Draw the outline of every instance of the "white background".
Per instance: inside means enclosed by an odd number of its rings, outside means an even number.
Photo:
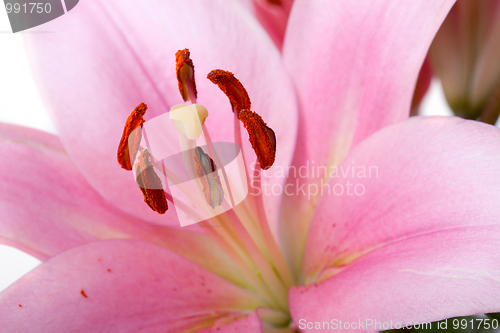
[[[43,26],[37,27],[25,32],[12,34],[6,12],[0,8],[0,122],[4,122],[27,126],[56,134],[57,132],[44,107],[33,80],[25,52],[24,47],[23,35],[38,30],[43,30]],[[6,288],[24,274],[38,265],[40,261],[18,250],[8,246],[0,245],[0,291]],[[445,101],[439,82],[434,81],[428,94],[422,103],[422,114],[427,115],[452,115]]]

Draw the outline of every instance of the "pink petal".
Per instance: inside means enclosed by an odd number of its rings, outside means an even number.
[[[44,259],[77,245],[101,238],[127,237],[126,230],[136,219],[121,212],[104,201],[85,181],[67,155],[56,137],[47,133],[12,125],[0,124],[0,149],[0,204],[2,215],[0,226],[1,241],[11,244],[15,242],[16,246],[39,258]]]
[[[422,118],[418,117],[382,130],[356,147],[339,167],[339,177],[329,182],[330,188],[351,183],[351,194],[324,195],[318,205],[309,234],[304,261],[303,282],[311,285],[291,290],[290,295],[291,312],[294,319],[305,318],[310,321],[337,319],[347,322],[370,319],[380,322],[427,322],[455,316],[500,311],[500,302],[496,296],[500,291],[500,257],[498,253],[500,234],[498,195],[500,166],[500,130],[492,126],[456,118]],[[368,170],[371,165],[377,167],[378,173],[366,178],[362,177],[361,168]],[[358,194],[364,188],[364,195],[355,195],[355,185],[359,185]],[[347,167],[357,167],[354,175]]]
[[[500,311],[500,301],[497,296],[500,292],[500,256],[498,250],[500,246],[500,230],[497,217],[482,220],[483,226],[454,227],[405,238],[376,249],[364,255],[324,282],[304,287],[293,288],[289,293],[292,317],[297,324],[301,318],[314,323],[341,319],[343,325],[355,323],[359,330],[359,322],[363,322],[367,331],[388,329],[391,322],[395,329],[416,323],[429,322],[457,316]],[[448,320],[448,329],[453,328],[453,322]],[[367,320],[371,320],[372,325],[366,326]],[[415,221],[406,221],[409,225]],[[379,323],[376,327],[375,320]]]
[[[260,303],[250,293],[210,273],[197,265],[155,245],[138,241],[112,240],[91,243],[58,255],[36,268],[0,294],[0,326],[7,331],[23,331],[35,329],[42,331],[135,331],[139,330],[158,331],[181,331],[208,326],[219,317],[239,319],[252,312]]]
[[[380,131],[353,150],[338,167],[338,177],[332,179],[326,186],[313,218],[305,254],[303,276],[305,280],[312,281],[328,267],[347,263],[366,252],[388,243],[426,233],[461,227],[477,228],[489,224],[500,215],[499,196],[500,178],[496,175],[500,174],[500,130],[495,127],[476,122],[447,117],[417,117]]]
[[[237,2],[217,1],[153,1],[143,6],[133,0],[83,2],[63,18],[47,23],[46,28],[57,33],[32,35],[28,36],[28,48],[34,67],[34,71],[49,109],[52,113],[63,144],[91,184],[105,197],[127,212],[150,221],[169,223],[166,219],[152,211],[145,204],[130,173],[120,169],[116,161],[116,152],[126,118],[137,104],[144,101],[149,107],[145,120],[167,112],[172,105],[182,102],[177,86],[174,55],[177,50],[189,47],[196,68],[199,103],[207,107],[210,114],[206,122],[213,141],[233,141],[233,116],[227,97],[204,77],[213,69],[220,68],[232,71],[246,87],[252,100],[252,108],[260,114],[277,135],[278,151],[276,165],[289,165],[294,148],[297,123],[294,92],[282,63],[279,52],[254,17]],[[256,158],[248,142],[246,149],[249,165]],[[172,133],[172,147],[178,143],[177,133]]]
[[[156,226],[122,212],[103,199],[85,180],[67,155],[56,137],[47,133],[12,125],[0,124],[0,210],[2,214],[0,221],[0,242],[16,247],[42,260],[71,248],[94,240],[110,238],[133,238],[147,240],[172,250],[196,262],[225,278],[244,284],[245,280],[214,241],[206,236],[188,231]]]
[[[413,1],[402,4],[386,0],[371,1],[367,5],[366,1],[316,2],[297,0],[290,18],[284,50],[285,63],[297,88],[303,119],[304,142],[309,150],[306,157],[317,158],[326,161],[333,158],[332,153],[342,159],[350,143],[354,145],[381,128],[407,117],[417,77],[433,37],[453,4],[454,0],[424,1]],[[331,150],[342,142],[343,151]]]
[[[307,163],[327,167],[338,164],[352,147],[379,129],[408,117],[413,93],[418,74],[433,37],[455,0],[397,2],[388,0],[365,1],[361,0],[347,1],[320,1],[296,0],[290,16],[283,51],[285,63],[295,84],[300,106],[300,124],[295,155],[293,164],[297,169]],[[282,234],[288,249],[290,259],[297,272],[313,208],[319,196],[315,196],[310,200],[302,195],[284,196]],[[309,184],[311,179],[289,179],[289,183]]]

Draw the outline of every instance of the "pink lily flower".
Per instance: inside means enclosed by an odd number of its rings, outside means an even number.
[[[1,125],[0,242],[13,245],[41,259],[43,263],[0,294],[0,327],[7,331],[39,330],[44,331],[169,331],[283,332],[329,329],[371,331],[436,320],[461,315],[500,311],[499,215],[500,131],[493,126],[457,118],[417,117],[408,120],[415,82],[428,48],[454,1],[323,1],[295,0],[289,17],[282,55],[258,20],[237,1],[153,1],[109,0],[82,2],[69,13],[45,26],[56,33],[26,35],[35,76],[58,130],[59,137],[10,125]],[[245,203],[216,222],[208,220],[181,230],[173,208],[161,215],[148,208],[132,176],[116,164],[116,150],[126,117],[141,101],[148,103],[146,121],[164,113],[181,101],[175,75],[174,52],[188,46],[196,68],[198,100],[210,112],[205,125],[214,141],[234,142],[233,115],[226,97],[204,76],[217,67],[232,71],[244,85],[255,109],[276,133],[277,147],[275,165],[262,173],[261,195],[249,196]],[[282,173],[291,168],[313,171],[324,165],[330,177]],[[376,176],[360,175],[358,166],[378,169]],[[321,193],[320,188],[346,188],[341,195]],[[255,156],[248,142],[242,142],[246,157]],[[349,194],[348,184],[363,185]],[[247,158],[247,170],[252,170],[253,159]],[[177,133],[172,133],[172,144],[177,144]],[[276,188],[284,190],[278,196],[271,192]],[[336,169],[341,177],[329,174]]]

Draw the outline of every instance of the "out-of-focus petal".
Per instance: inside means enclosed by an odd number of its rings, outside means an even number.
[[[65,252],[40,265],[0,294],[0,326],[7,331],[30,330],[34,328],[42,332],[61,331],[135,331],[139,330],[154,331],[181,331],[212,326],[216,319],[225,318],[230,322],[252,313],[254,308],[260,304],[250,293],[209,272],[190,261],[158,246],[144,242],[127,240],[111,240],[91,243]]]
[[[209,114],[206,123],[213,141],[233,141],[233,114],[226,96],[204,77],[215,68],[231,70],[246,87],[252,100],[252,108],[259,113],[276,134],[278,143],[277,165],[289,165],[294,148],[297,123],[297,113],[294,92],[283,65],[279,52],[255,18],[238,2],[214,0],[208,1],[152,1],[142,4],[129,0],[83,2],[64,17],[47,23],[46,28],[57,33],[29,35],[27,44],[36,77],[49,111],[53,116],[64,146],[91,184],[105,197],[130,214],[159,223],[169,223],[166,219],[148,208],[130,173],[120,168],[116,161],[116,152],[126,118],[139,102],[145,102],[149,108],[145,117],[145,121],[169,111],[169,107],[182,102],[178,89],[175,68],[175,51],[189,47],[195,67],[199,103],[207,107]],[[245,147],[249,165],[256,158],[248,142]],[[177,133],[171,133],[171,147],[178,147]]]
[[[388,0],[318,1],[296,0],[289,18],[283,51],[285,63],[294,81],[299,101],[299,130],[293,164],[296,170],[302,167],[311,171],[312,165],[329,167],[338,164],[353,146],[383,127],[408,117],[417,76],[435,34],[455,0],[397,2]],[[298,189],[303,183],[307,187],[311,182],[311,178],[298,176],[289,178],[289,194],[284,197],[281,231],[291,261],[297,273],[313,209],[320,195],[312,193],[311,198]]]
[[[280,0],[276,1],[264,0],[252,0],[255,8],[255,15],[266,30],[278,49],[282,48],[289,15],[291,7],[291,1],[287,1],[286,5]]]
[[[421,235],[460,228],[478,230],[491,225],[499,228],[500,201],[500,130],[494,126],[450,117],[416,117],[378,132],[354,149],[338,167],[338,176],[324,187],[324,194],[317,207],[310,229],[304,259],[303,280],[308,283],[324,279],[360,256],[377,248],[393,242],[405,243],[405,239]],[[464,241],[464,247],[473,253],[473,249]],[[478,251],[477,260],[486,255]]]
[[[478,1],[470,0],[459,0],[450,12],[436,36],[430,50],[431,57],[434,68],[442,83],[445,95],[450,106],[458,116],[470,119],[477,119],[484,112],[493,112],[488,110],[491,99],[495,99],[494,115],[487,115],[490,123],[494,123],[498,117],[500,105],[500,63],[497,58],[500,51],[500,2],[493,0]]]
[[[215,242],[207,236],[189,231],[153,225],[123,212],[112,205],[100,196],[85,180],[62,147],[57,137],[47,133],[12,125],[0,124],[0,210],[2,214],[0,221],[0,243],[14,246],[42,260],[79,245],[100,239],[115,238],[133,238],[145,240],[160,245],[186,257],[229,280],[245,285],[245,279]]]
[[[291,313],[296,322],[301,318],[314,322],[337,320],[337,324],[342,320],[342,329],[350,326],[351,330],[336,330],[342,332],[352,332],[353,324],[363,323],[365,329],[379,331],[389,328],[392,322],[392,328],[398,328],[417,323],[426,323],[452,317],[500,311],[500,301],[497,296],[500,292],[500,227],[496,218],[483,221],[483,226],[450,228],[406,238],[379,248],[363,256],[335,275],[321,283],[303,287],[293,288],[289,293]],[[448,328],[453,327],[449,320]]]

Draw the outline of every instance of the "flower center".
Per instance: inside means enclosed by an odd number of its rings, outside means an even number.
[[[170,110],[169,115],[178,133],[179,142],[182,153],[180,159],[190,179],[194,179],[194,188],[180,187],[187,198],[203,197],[203,203],[194,199],[196,209],[192,209],[189,204],[181,205],[175,200],[175,206],[189,215],[196,216],[205,233],[215,240],[245,276],[247,283],[244,287],[263,302],[258,311],[260,317],[263,322],[276,326],[286,326],[290,321],[287,290],[297,283],[287,263],[270,230],[263,202],[262,191],[257,191],[258,195],[249,195],[239,204],[234,204],[227,174],[220,155],[211,140],[205,121],[208,116],[208,110],[197,102],[197,93],[194,72],[194,66],[188,49],[176,52],[176,70],[181,97],[190,105],[178,104]],[[218,69],[210,72],[207,77],[212,82],[218,85],[228,98],[233,111],[235,143],[239,148],[243,165],[246,165],[241,136],[241,123],[248,132],[250,143],[259,162],[253,176],[244,171],[243,178],[249,183],[261,185],[261,169],[268,169],[274,164],[276,153],[276,138],[274,132],[256,112],[250,110],[251,104],[247,91],[239,80],[230,72]],[[174,204],[174,197],[165,191],[153,167],[154,161],[148,150],[140,146],[142,135],[143,117],[147,108],[142,102],[128,117],[118,151],[118,161],[123,168],[131,171],[134,164],[137,183],[143,194],[145,202],[156,212],[163,214],[168,209],[167,200]],[[179,178],[174,172],[166,172],[167,167],[163,166],[164,176]],[[136,155],[140,148],[141,152],[136,162]],[[202,220],[198,216],[211,216]]]

